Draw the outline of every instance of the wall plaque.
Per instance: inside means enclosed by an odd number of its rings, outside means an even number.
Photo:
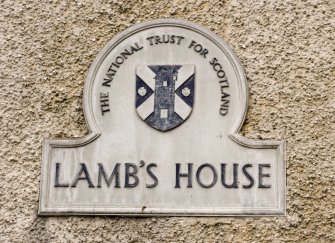
[[[238,134],[244,120],[247,108],[247,84],[240,62],[225,42],[207,29],[185,21],[163,19],[135,25],[117,36],[98,54],[89,71],[84,88],[84,111],[90,134],[83,138],[63,140],[47,139],[43,143],[42,168],[39,209],[39,215],[64,215],[68,214],[93,215],[276,215],[285,213],[285,182],[284,141],[258,141],[245,138]]]

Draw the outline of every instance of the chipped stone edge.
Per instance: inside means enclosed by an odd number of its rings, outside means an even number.
[[[42,216],[73,215],[109,215],[132,216],[286,216],[286,171],[285,156],[286,140],[255,140],[244,137],[238,134],[244,122],[246,115],[248,103],[247,81],[241,63],[231,48],[218,36],[208,29],[193,23],[184,20],[170,19],[157,19],[137,24],[129,28],[117,35],[99,52],[91,66],[85,81],[83,99],[83,103],[85,119],[90,133],[82,138],[68,139],[44,139],[42,151],[42,159],[38,215]],[[92,99],[91,93],[94,79],[98,69],[105,58],[118,44],[131,35],[146,29],[160,26],[168,26],[179,27],[194,31],[204,36],[217,45],[228,58],[232,64],[237,75],[238,83],[240,89],[239,98],[242,105],[236,112],[232,132],[229,136],[235,142],[245,147],[261,149],[276,149],[278,167],[284,173],[278,175],[278,190],[279,206],[275,208],[253,208],[247,209],[243,208],[209,209],[163,209],[159,208],[144,212],[143,207],[129,208],[96,208],[96,209],[81,207],[69,209],[70,208],[50,208],[45,205],[45,197],[43,197],[43,192],[47,193],[47,171],[49,171],[50,161],[50,153],[52,148],[71,148],[84,146],[90,143],[99,137],[101,133],[94,118],[91,99]]]

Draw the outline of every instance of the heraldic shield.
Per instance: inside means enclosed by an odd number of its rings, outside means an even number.
[[[162,131],[168,131],[184,122],[189,116],[192,110],[194,98],[195,74],[195,65],[186,64],[184,65],[140,65],[136,67],[136,110],[139,115],[147,124],[156,129]]]

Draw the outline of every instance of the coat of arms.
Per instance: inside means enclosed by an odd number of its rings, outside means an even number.
[[[187,64],[183,65],[141,65],[136,67],[136,102],[135,104],[137,112],[142,119],[149,125],[154,128],[161,131],[167,131],[179,125],[185,121],[191,113],[193,105],[194,97],[195,71],[194,65]]]

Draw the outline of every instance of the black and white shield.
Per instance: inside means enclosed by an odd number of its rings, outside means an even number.
[[[167,131],[183,123],[189,116],[192,110],[194,98],[195,74],[195,69],[194,65],[186,64],[184,65],[141,65],[136,67],[136,104],[135,104],[138,115],[149,125],[154,128],[161,131]]]

